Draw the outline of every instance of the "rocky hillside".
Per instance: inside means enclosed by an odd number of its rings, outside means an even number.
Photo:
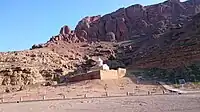
[[[144,6],[137,4],[126,8],[122,8],[116,11],[106,15],[102,16],[98,15],[99,16],[86,17],[81,20],[76,27],[75,31],[71,30],[68,26],[63,26],[57,36],[53,36],[47,43],[33,46],[32,49],[37,48],[54,48],[51,46],[58,46],[57,50],[58,49],[62,49],[62,46],[66,46],[63,44],[59,46],[61,40],[65,43],[76,43],[89,42],[93,41],[97,42],[101,40],[112,42],[115,41],[124,41],[128,40],[132,42],[127,45],[122,45],[118,50],[118,60],[125,62],[126,65],[132,62],[136,66],[144,66],[146,62],[151,62],[155,63],[158,61],[159,63],[154,66],[160,64],[167,65],[163,59],[161,59],[162,61],[153,58],[154,50],[157,49],[168,52],[168,49],[172,48],[170,44],[176,42],[179,35],[184,32],[178,29],[184,29],[186,23],[193,21],[193,16],[200,12],[200,0],[189,0],[185,2],[180,2],[180,0],[167,0],[165,2],[153,5],[148,6]],[[171,60],[174,65],[178,66],[179,64]],[[153,67],[154,64],[149,63],[149,67]],[[167,63],[171,63],[168,60]],[[131,47],[131,49],[128,48]],[[165,53],[162,54],[165,55]]]
[[[8,88],[12,88],[14,92],[15,90],[20,90],[24,87],[31,85],[40,83],[41,84],[49,85],[66,81],[65,76],[68,75],[73,75],[83,73],[91,69],[89,68],[96,65],[94,64],[90,63],[99,57],[102,57],[102,59],[107,60],[114,51],[111,49],[115,49],[111,43],[102,42],[98,43],[84,43],[86,42],[78,43],[70,43],[59,40],[54,43],[42,44],[40,45],[47,45],[48,47],[34,49],[30,50],[13,52],[0,53],[0,86],[7,87],[6,91],[12,91]]]
[[[200,58],[200,14],[198,14],[193,17],[191,21],[190,21],[182,27],[184,28],[177,29],[173,29],[170,31],[163,34],[161,38],[156,40],[154,43],[147,47],[146,52],[136,58],[135,59],[136,65],[138,65],[141,67],[149,68],[150,67],[157,67],[172,68],[182,66],[186,66],[193,63],[198,62],[199,62]]]

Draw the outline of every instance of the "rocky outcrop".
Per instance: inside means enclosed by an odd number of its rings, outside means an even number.
[[[60,33],[58,35],[54,36],[51,37],[49,41],[47,41],[47,43],[35,45],[33,45],[31,49],[35,49],[47,47],[51,46],[53,44],[59,44],[60,41],[67,43],[75,43],[86,42],[87,32],[83,30],[80,30],[78,33],[73,31],[74,30],[72,30],[66,25],[64,26],[60,29]]]
[[[87,35],[88,36],[84,36],[89,40],[107,40],[107,33],[112,32],[116,35],[116,40],[121,41],[131,39],[135,39],[135,37],[150,37],[159,38],[160,35],[165,32],[169,29],[177,26],[182,27],[182,25],[185,21],[189,20],[190,16],[192,16],[200,12],[200,1],[198,0],[191,0],[184,2],[180,2],[180,0],[167,0],[165,2],[153,5],[148,6],[144,6],[137,4],[126,8],[122,8],[116,11],[106,15],[102,16],[95,16],[83,18],[78,24],[74,32],[85,31]]]
[[[54,43],[58,41],[64,41],[70,43],[79,43],[80,41],[75,32],[70,30],[71,29],[67,26],[63,26],[60,31],[60,34],[56,36],[54,36],[46,43],[52,43],[53,42]]]
[[[49,49],[41,48],[42,49],[14,52],[0,53],[0,86],[2,85],[6,86],[13,85],[11,86],[20,85],[25,85],[25,86],[34,84],[39,83],[50,80],[54,80],[58,79],[55,77],[60,77],[57,75],[65,75],[70,71],[68,70],[73,70],[77,61],[78,60],[71,60],[69,59],[71,54],[69,52],[66,54],[70,55],[65,57],[54,52]],[[58,69],[62,69],[62,71],[58,71]],[[70,64],[69,60],[70,61],[72,62]]]
[[[43,82],[44,80],[42,76],[37,69],[33,68],[28,68],[14,67],[16,68],[11,68],[3,70],[0,71],[1,80],[0,85],[29,85],[37,83]]]
[[[60,30],[60,34],[64,35],[72,33],[71,32],[71,31],[69,27],[65,25],[66,26],[63,26]]]

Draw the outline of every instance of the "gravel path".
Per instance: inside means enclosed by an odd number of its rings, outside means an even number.
[[[0,107],[0,112],[95,112],[147,112],[200,112],[200,94],[195,94],[197,95],[172,95],[150,96],[136,96],[130,97],[108,98],[91,99],[73,100],[51,101],[41,102],[31,102],[27,103],[11,104],[1,104]]]

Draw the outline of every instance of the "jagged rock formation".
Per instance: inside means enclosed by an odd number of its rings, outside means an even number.
[[[66,43],[75,43],[86,42],[87,32],[86,32],[83,30],[79,31],[79,33],[78,34],[72,30],[66,25],[64,26],[60,29],[60,33],[58,35],[54,36],[52,36],[48,42],[43,44],[33,45],[31,49],[34,49],[48,47],[53,45],[51,44],[59,44],[59,41],[62,41]]]
[[[32,46],[32,49],[37,48],[47,47],[53,44],[57,44],[57,41],[64,41],[68,43],[77,43],[89,41],[97,41],[101,40],[108,41],[112,41],[117,40],[115,41],[135,40],[139,42],[145,42],[153,40],[160,37],[164,33],[174,28],[181,28],[186,22],[191,20],[191,17],[200,12],[200,0],[189,0],[185,2],[180,2],[180,0],[167,0],[165,2],[153,5],[147,6],[143,6],[138,4],[125,8],[121,8],[114,12],[101,16],[100,15],[96,16],[86,17],[79,21],[74,31],[72,30],[66,25],[62,27],[58,35],[54,36],[46,43]]]
[[[163,33],[169,29],[175,27],[181,27],[182,25],[185,21],[189,20],[190,16],[192,16],[200,12],[200,1],[198,0],[190,0],[185,2],[181,2],[178,0],[168,0],[168,1],[161,3],[153,5],[147,6],[143,6],[138,4],[125,8],[121,8],[118,10],[109,14],[102,16],[95,16],[83,18],[78,24],[75,30],[75,32],[79,32],[79,31],[83,30],[87,32],[87,39],[91,41],[100,40],[107,40],[106,38],[106,34],[110,32],[113,32],[116,36],[116,40],[120,41],[145,37],[152,38],[150,37],[157,38]]]

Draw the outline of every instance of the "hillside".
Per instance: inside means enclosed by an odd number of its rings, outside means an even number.
[[[194,16],[191,21],[190,21],[182,27],[184,28],[177,29],[173,29],[170,31],[169,31],[162,35],[162,37],[160,39],[156,40],[155,44],[151,44],[153,45],[146,47],[149,48],[142,57],[137,57],[136,63],[140,65],[138,66],[145,67],[157,67],[172,68],[182,66],[186,66],[191,64],[195,62],[198,62],[200,58],[200,53],[199,55],[200,49],[199,50],[200,42],[199,35],[200,29],[199,25],[200,19],[200,14],[198,14]],[[153,49],[150,49],[154,47],[152,46],[158,46]]]
[[[31,50],[12,52],[10,52],[0,53],[0,89],[2,85],[6,87],[9,87],[10,91],[16,91],[20,90],[26,86],[36,84],[42,84],[46,82],[48,84],[52,84],[64,82],[65,80],[64,76],[68,74],[74,75],[75,74],[83,73],[87,71],[88,67],[93,66],[92,64],[87,62],[88,60],[92,60],[99,56],[106,60],[112,53],[112,44],[104,42],[98,43],[66,43],[62,41],[58,41],[60,42],[55,42],[58,44],[54,44],[47,46],[49,47],[35,49]]]
[[[85,72],[95,65],[94,60],[100,57],[112,68],[122,67],[143,68],[174,68],[192,63],[199,60],[199,33],[200,11],[200,0],[189,0],[185,2],[181,2],[178,0],[168,0],[168,1],[150,6],[134,5],[127,8],[122,8],[109,14],[102,16],[96,16],[83,18],[78,24],[74,30],[72,30],[66,25],[61,28],[59,34],[50,38],[46,43],[33,45],[30,50],[13,52],[6,52],[0,53],[0,85],[12,87],[16,86],[17,90],[24,86],[51,81],[59,82],[63,82],[66,80],[62,76],[73,75]]]

